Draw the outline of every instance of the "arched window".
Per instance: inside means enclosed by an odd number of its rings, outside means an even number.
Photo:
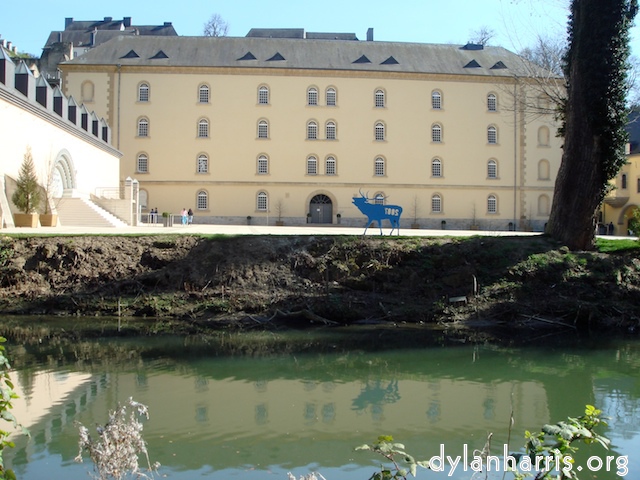
[[[268,157],[265,155],[261,155],[258,157],[257,164],[257,173],[261,175],[265,175],[269,173],[269,164]]]
[[[442,161],[438,158],[434,158],[431,163],[431,173],[432,177],[442,177]]]
[[[379,89],[375,91],[374,99],[374,103],[375,107],[381,108],[385,107],[385,93],[383,90]]]
[[[318,129],[317,124],[315,121],[309,121],[307,125],[307,139],[313,140],[317,139],[317,133]]]
[[[337,102],[337,93],[335,88],[331,87],[328,87],[326,91],[326,105],[329,106],[335,106]]]
[[[199,90],[199,103],[203,103],[205,104],[209,103],[209,93],[210,91],[208,86],[206,85],[200,85]]]
[[[442,109],[442,93],[436,90],[432,92],[431,97],[432,108],[435,109]]]
[[[316,175],[317,173],[317,159],[315,156],[311,156],[307,158],[307,175]]]
[[[487,162],[487,177],[490,179],[494,179],[498,178],[498,168],[497,163],[495,160],[491,159]]]
[[[82,102],[85,103],[94,102],[95,87],[92,81],[86,81],[82,83],[81,90],[81,94]]]
[[[269,104],[269,91],[268,87],[263,85],[259,87],[258,92],[258,103],[264,105]]]
[[[498,142],[497,132],[497,128],[494,126],[489,126],[487,129],[487,140],[489,144],[497,144]]]
[[[432,213],[441,213],[442,211],[442,199],[440,195],[438,194],[434,194],[431,199],[431,207]]]
[[[385,139],[385,125],[381,122],[377,122],[375,125],[374,133],[376,142],[377,141],[384,141]]]
[[[498,209],[497,198],[495,195],[492,194],[487,197],[487,213],[492,214],[493,214],[497,213]]]
[[[375,160],[374,165],[374,175],[377,176],[385,176],[386,172],[385,164],[385,160],[381,157],[377,157]]]
[[[265,120],[260,120],[258,123],[258,138],[263,139],[267,139],[269,131],[268,126],[268,122]]]
[[[318,92],[317,88],[313,87],[310,87],[307,92],[307,97],[308,105],[313,106],[318,105]]]
[[[209,159],[207,155],[205,154],[200,154],[197,159],[197,173],[201,174],[208,173],[209,171]]]
[[[384,205],[385,203],[385,197],[384,193],[380,192],[374,195],[374,204],[379,205]]]
[[[435,123],[432,127],[432,142],[437,143],[441,143],[442,141],[442,129],[441,125]]]
[[[138,122],[138,137],[148,137],[149,133],[149,122],[147,118],[140,118]]]
[[[145,83],[143,83],[139,85],[138,90],[138,101],[141,102],[148,102],[150,98],[150,89],[149,84]]]
[[[143,153],[142,153],[138,155],[136,169],[137,173],[148,173],[149,171],[149,159],[147,155]]]
[[[268,196],[266,192],[260,192],[257,194],[256,201],[256,209],[259,211],[268,211]]]
[[[326,139],[329,140],[335,140],[336,138],[336,123],[332,121],[328,121],[325,126],[326,134]]]
[[[325,163],[325,174],[328,175],[336,175],[337,173],[337,163],[335,158],[336,157],[330,156],[326,158]]]
[[[538,166],[538,179],[541,180],[550,180],[550,164],[548,160],[544,159],[543,159],[539,161]]]
[[[549,196],[545,195],[540,195],[538,199],[538,214],[544,216],[549,215],[550,211],[550,201]]]
[[[208,208],[208,193],[205,191],[200,191],[197,193],[196,202],[196,206],[197,210],[207,210]]]
[[[549,146],[550,142],[550,132],[549,128],[545,126],[541,126],[538,130],[538,145],[541,146]]]
[[[209,136],[209,124],[208,120],[204,119],[200,119],[198,125],[198,137],[201,138],[208,138]]]
[[[487,110],[491,112],[496,112],[497,110],[497,98],[495,94],[491,93],[487,95]]]

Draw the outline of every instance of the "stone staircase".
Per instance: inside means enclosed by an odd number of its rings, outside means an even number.
[[[104,227],[123,227],[127,224],[111,214],[86,198],[61,198],[57,203],[56,208],[60,225],[65,226]]]

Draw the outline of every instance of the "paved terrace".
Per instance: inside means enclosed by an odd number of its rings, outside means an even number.
[[[253,225],[228,225],[194,224],[183,226],[178,223],[171,227],[165,227],[161,224],[144,224],[134,227],[107,227],[103,228],[95,227],[68,226],[29,228],[17,227],[0,229],[0,234],[49,235],[133,235],[156,234],[196,234],[255,235],[340,235],[361,236],[365,227],[344,227],[333,225],[275,226]],[[500,231],[437,229],[400,229],[400,236],[428,237],[445,236],[533,236],[543,234],[539,232]],[[380,236],[378,227],[370,227],[367,231],[367,236]],[[385,236],[389,236],[390,226],[384,226],[383,231]],[[607,237],[620,239],[631,237]]]

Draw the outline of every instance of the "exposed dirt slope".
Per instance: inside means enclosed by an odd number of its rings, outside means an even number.
[[[290,322],[424,322],[468,320],[495,325],[569,325],[563,328],[607,326],[634,330],[640,319],[640,262],[635,256],[569,252],[546,237],[475,237],[467,239],[386,238],[257,236],[206,238],[184,235],[135,237],[115,236],[4,238],[0,239],[0,307],[5,313],[28,314],[121,315],[182,318],[220,324],[260,324],[276,318]]]

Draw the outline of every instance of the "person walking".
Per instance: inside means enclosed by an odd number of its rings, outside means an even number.
[[[187,211],[184,207],[181,212],[182,225],[185,226],[187,225],[187,221],[188,219],[187,215]]]
[[[193,212],[191,208],[190,207],[187,213],[188,217],[188,224],[192,224],[193,220]]]

